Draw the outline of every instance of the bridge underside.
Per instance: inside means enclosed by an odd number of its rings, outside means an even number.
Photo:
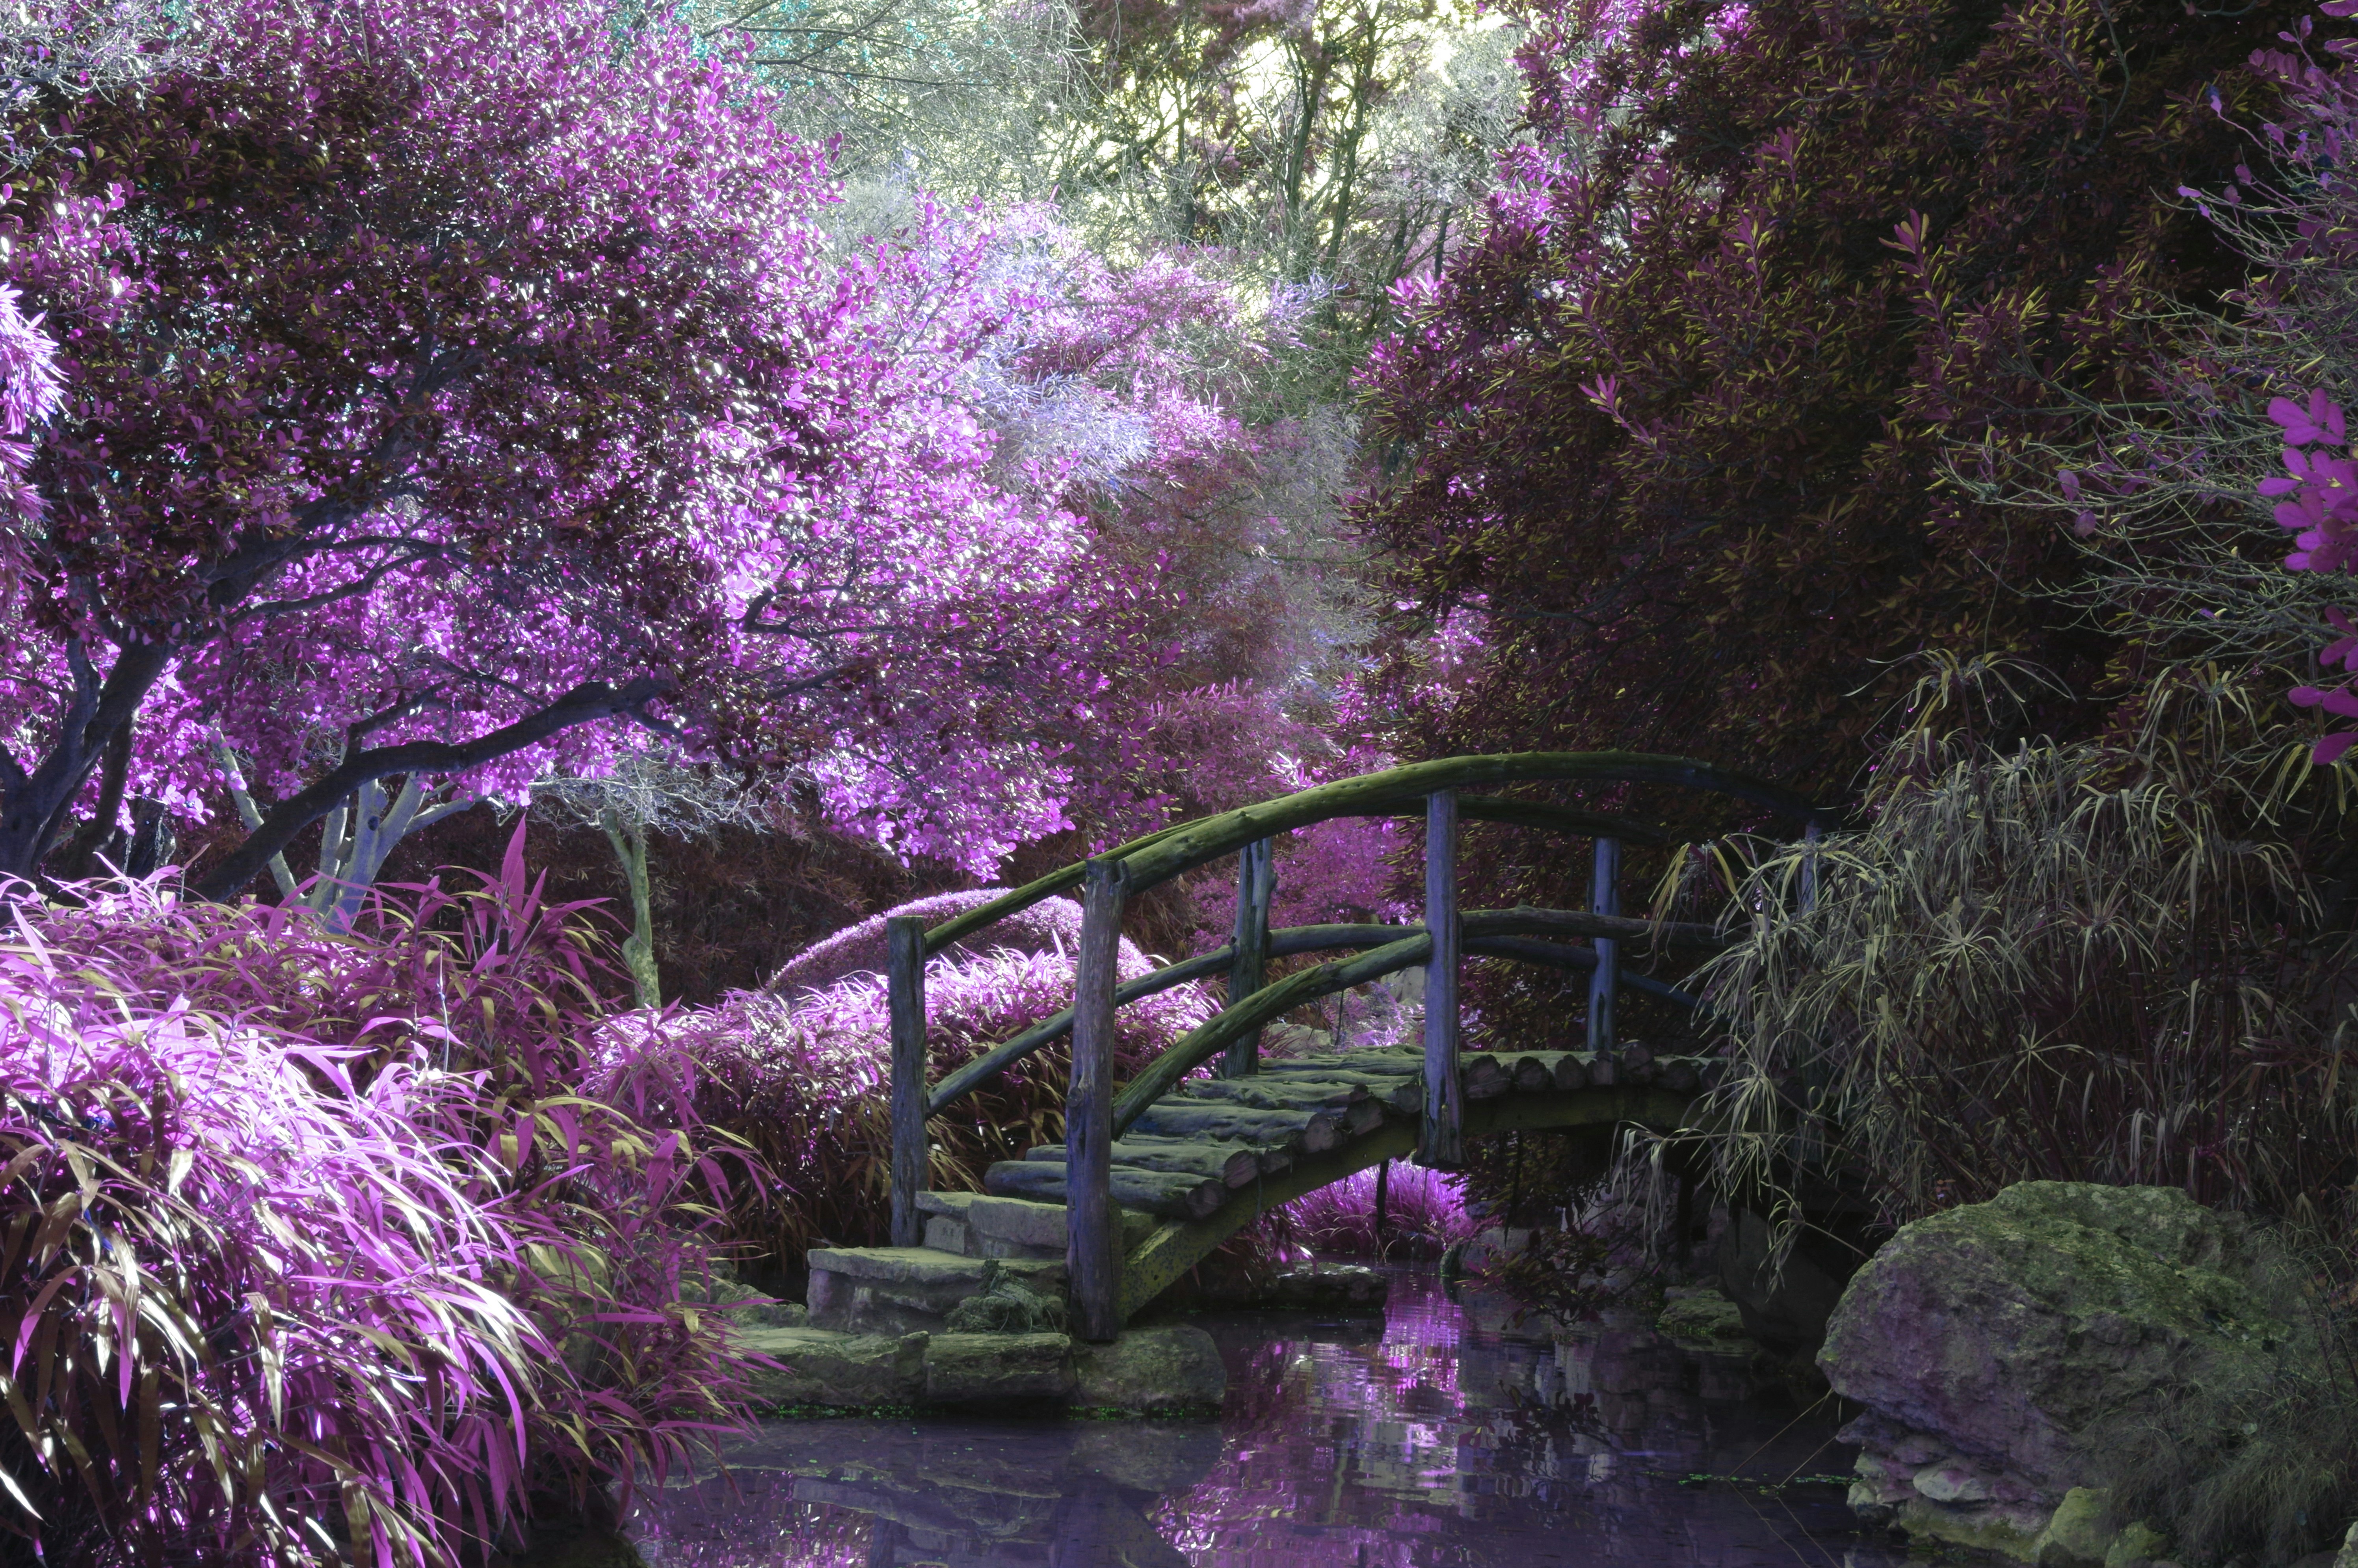
[[[1119,1311],[1125,1322],[1166,1291],[1224,1241],[1266,1212],[1387,1160],[1413,1154],[1420,1130],[1414,1117],[1393,1116],[1380,1126],[1324,1152],[1298,1154],[1290,1167],[1235,1189],[1228,1200],[1202,1217],[1167,1220],[1125,1256]],[[1469,1139],[1514,1130],[1556,1130],[1628,1123],[1665,1132],[1685,1126],[1693,1092],[1632,1083],[1563,1090],[1520,1090],[1467,1103],[1464,1111],[1464,1132]]]

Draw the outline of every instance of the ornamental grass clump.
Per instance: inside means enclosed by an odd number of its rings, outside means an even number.
[[[2351,1235],[2349,1151],[2358,1140],[2358,1079],[2342,1069],[2353,1020],[2338,978],[2347,970],[2347,935],[2326,930],[2309,879],[2289,851],[2249,823],[2245,794],[2212,777],[2202,764],[2233,746],[2194,687],[2153,692],[2145,733],[2130,744],[1994,746],[1920,728],[1886,752],[1863,828],[1768,855],[1740,881],[1733,909],[1751,928],[1699,975],[1736,1063],[1712,1101],[1722,1128],[1709,1147],[1721,1188],[1795,1219],[1793,1173],[1805,1169],[1855,1180],[1896,1224],[2032,1179],[2180,1186],[2199,1201],[2295,1223],[2320,1238]]]
[[[330,1052],[171,1001],[158,1008],[102,987],[33,946],[0,951],[0,1148],[7,1178],[0,1201],[0,1325],[11,1421],[0,1425],[1,1524],[11,1537],[0,1558],[59,1561],[331,1561],[361,1544],[379,1561],[435,1560],[446,1520],[483,1528],[521,1509],[537,1364],[557,1355],[546,1334],[497,1285],[522,1267],[514,1233],[493,1208],[469,1194],[425,1129],[444,1118],[431,1101],[466,1087],[405,1064],[381,1069],[364,1092],[352,1080],[354,1051]]]
[[[736,1424],[743,1368],[711,1314],[680,1304],[682,1281],[715,1267],[703,1230],[742,1184],[705,1151],[702,1129],[648,1132],[633,1111],[681,1095],[680,1063],[651,1055],[597,1100],[570,1092],[588,958],[566,919],[522,879],[519,842],[502,879],[475,895],[423,888],[406,914],[380,899],[356,937],[330,936],[299,913],[180,903],[157,886],[78,886],[76,904],[16,901],[0,930],[0,1563],[457,1563],[515,1541],[533,1514],[597,1511],[643,1471],[659,1476],[685,1459],[688,1444]]]

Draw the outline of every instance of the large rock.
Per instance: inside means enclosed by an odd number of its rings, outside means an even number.
[[[1217,1307],[1272,1311],[1373,1312],[1380,1309],[1389,1298],[1389,1275],[1368,1266],[1328,1261],[1316,1261],[1282,1270],[1270,1275],[1237,1279],[1206,1287],[1200,1294],[1205,1304]]]
[[[864,1407],[916,1403],[924,1395],[928,1335],[920,1332],[903,1336],[856,1336],[808,1328],[750,1328],[737,1333],[738,1346],[778,1362],[779,1368],[752,1368],[750,1400],[757,1410],[791,1406]]]
[[[1155,1412],[1217,1408],[1225,1395],[1226,1368],[1209,1335],[1200,1328],[1184,1325],[1129,1330],[1107,1346],[1082,1346],[1077,1362],[1078,1386],[1076,1400],[1080,1405]]]
[[[1685,1347],[1736,1352],[1753,1348],[1739,1306],[1717,1291],[1675,1287],[1664,1292],[1668,1300],[1655,1325],[1660,1333]]]
[[[1039,1293],[1002,1269],[997,1259],[985,1261],[980,1292],[957,1305],[946,1316],[945,1327],[954,1334],[1063,1334],[1066,1325],[1066,1308],[1063,1298]]]
[[[950,1312],[967,1299],[984,1292],[987,1264],[992,1277],[1011,1276],[1037,1295],[1063,1296],[1066,1273],[1062,1260],[983,1260],[957,1256],[925,1248],[815,1249],[809,1255],[809,1321],[817,1326],[851,1333],[901,1333],[942,1329]]]
[[[951,1333],[930,1336],[925,1357],[925,1395],[927,1403],[985,1405],[1024,1404],[1069,1400],[1075,1389],[1073,1343],[1062,1333],[997,1334],[993,1333]]]
[[[2281,1303],[2289,1301],[2279,1255],[2240,1217],[2201,1208],[2177,1190],[2034,1182],[1906,1227],[1855,1275],[1833,1314],[1819,1361],[1837,1393],[1867,1408],[1843,1435],[1863,1444],[1853,1506],[1912,1531],[2060,1568],[2098,1568],[2121,1521],[2110,1519],[2101,1486],[2106,1460],[2169,1412],[2190,1389],[2265,1388],[2302,1348]]]

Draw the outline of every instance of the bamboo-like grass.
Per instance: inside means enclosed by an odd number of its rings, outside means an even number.
[[[2358,1394],[2346,1284],[2358,1219],[2358,1071],[2353,1071],[2353,949],[2281,825],[2330,833],[2341,806],[2251,692],[2212,670],[2166,678],[2145,701],[2142,728],[2110,744],[1989,743],[1957,706],[2005,673],[1951,665],[1920,695],[1919,723],[1881,758],[1863,827],[1812,845],[1768,845],[1732,875],[1731,926],[1744,938],[1697,974],[1734,1062],[1692,1147],[1725,1193],[1769,1216],[1785,1248],[1801,1233],[1803,1175],[1867,1193],[1894,1225],[2037,1179],[2180,1187],[2201,1203],[2253,1215],[2309,1265],[2271,1286],[2322,1357],[2264,1387],[2196,1389],[2142,1441],[2112,1456],[2124,1498],[2169,1526],[2182,1561],[2289,1560],[2358,1506]],[[2215,759],[2278,756],[2300,765],[2223,775]]]
[[[1765,851],[1736,881],[1736,943],[1697,974],[1737,1067],[1716,1095],[1712,1159],[1727,1191],[1780,1198],[1800,1165],[1856,1173],[1896,1223],[2035,1178],[2182,1186],[2198,1200],[2293,1222],[2316,1238],[2349,1233],[2349,1152],[2358,1145],[2358,1076],[2342,1070],[2354,1021],[2341,980],[2351,955],[2347,935],[2321,929],[2318,900],[2290,850],[2234,819],[2215,782],[2190,775],[2206,747],[1951,743],[1918,730],[1892,748],[1862,829]],[[1805,865],[1815,860],[1815,903],[1801,908]]]

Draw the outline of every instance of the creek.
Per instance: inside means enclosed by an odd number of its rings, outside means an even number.
[[[1222,1346],[1229,1392],[1217,1422],[925,1418],[774,1421],[730,1449],[732,1484],[711,1476],[642,1494],[631,1530],[653,1568],[1526,1568],[1622,1563],[1663,1568],[1900,1568],[1904,1555],[1858,1533],[1843,1498],[1853,1451],[1833,1441],[1839,1416],[1737,1357],[1685,1351],[1636,1323],[1585,1325],[1568,1340],[1518,1325],[1511,1303],[1474,1290],[1447,1293],[1430,1272],[1400,1271],[1380,1315],[1230,1314],[1195,1318]]]

